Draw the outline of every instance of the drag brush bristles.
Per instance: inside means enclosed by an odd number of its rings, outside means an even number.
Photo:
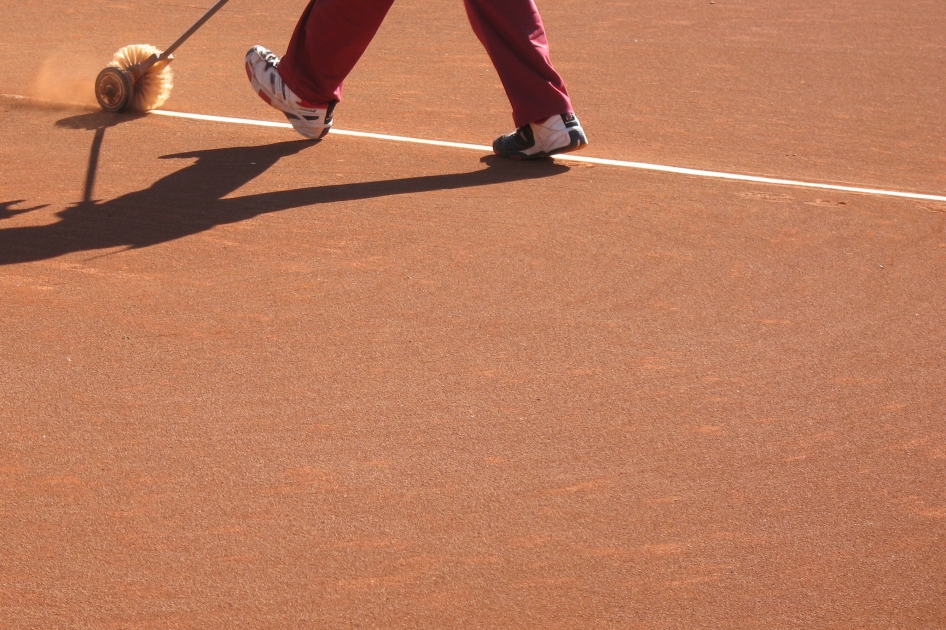
[[[173,74],[168,61],[157,63],[148,70],[134,86],[134,95],[128,109],[139,111],[145,111],[157,108],[164,104],[170,95],[173,84]],[[144,61],[152,55],[161,53],[156,47],[148,45],[130,45],[119,50],[114,56],[110,66],[125,69]]]

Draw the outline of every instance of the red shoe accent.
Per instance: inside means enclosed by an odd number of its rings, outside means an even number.
[[[317,108],[328,109],[328,103],[322,104],[314,104],[304,100],[300,99],[299,101],[299,105],[304,108],[311,109],[319,109]]]
[[[267,104],[272,105],[272,100],[268,96],[263,90],[259,90],[258,94],[262,100],[264,100]]]

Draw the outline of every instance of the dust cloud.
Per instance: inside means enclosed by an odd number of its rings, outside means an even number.
[[[109,58],[102,58],[90,52],[78,51],[72,48],[60,48],[46,58],[32,84],[29,95],[35,98],[56,103],[95,106],[97,103],[94,92],[95,79],[100,71],[109,63]]]

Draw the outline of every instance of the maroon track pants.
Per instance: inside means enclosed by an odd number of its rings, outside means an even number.
[[[545,30],[534,0],[464,0],[471,26],[485,48],[499,75],[513,109],[513,118],[517,127],[555,115],[573,111],[564,82],[551,64]],[[315,105],[341,99],[343,82],[371,42],[394,0],[312,0],[301,17],[279,66],[281,78],[301,98]]]

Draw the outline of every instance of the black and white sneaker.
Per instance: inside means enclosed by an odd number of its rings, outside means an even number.
[[[524,160],[545,158],[558,154],[580,150],[588,144],[586,136],[576,116],[572,112],[553,116],[545,120],[520,127],[515,133],[502,136],[496,139],[493,144],[494,153],[499,156],[516,160]]]
[[[284,84],[278,72],[279,57],[264,47],[257,45],[250,49],[245,56],[245,66],[247,74],[253,88],[261,99],[284,114],[298,133],[310,139],[320,139],[328,133],[332,125],[335,101],[325,104],[312,104],[298,97],[289,87]]]

